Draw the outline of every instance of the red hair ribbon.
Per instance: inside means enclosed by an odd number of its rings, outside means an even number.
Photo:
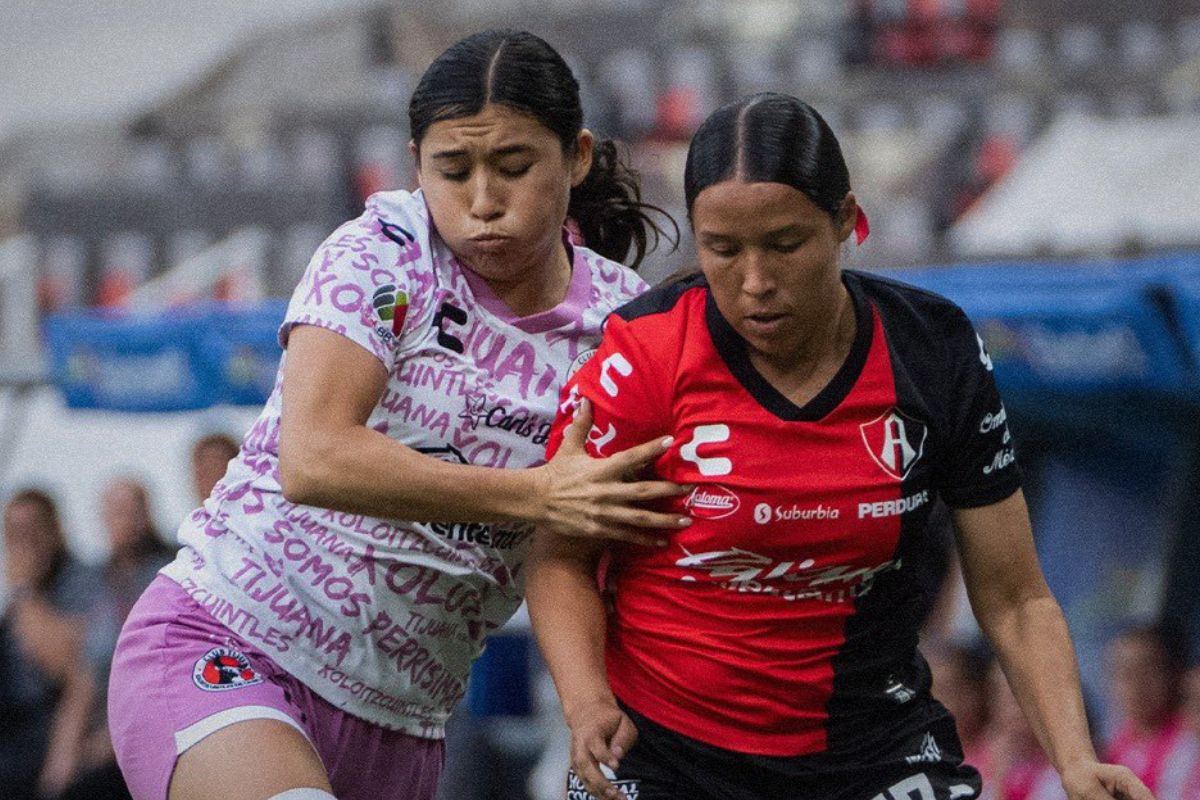
[[[870,231],[870,225],[866,214],[861,206],[857,206],[855,227],[856,241],[856,245],[860,245],[868,238]]]

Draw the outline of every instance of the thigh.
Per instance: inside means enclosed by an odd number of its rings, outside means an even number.
[[[114,654],[108,698],[110,730],[118,762],[134,800],[165,800],[177,761],[201,745],[189,762],[206,761],[206,752],[239,740],[241,751],[258,753],[257,771],[264,771],[277,755],[291,765],[310,757],[320,766],[310,741],[305,714],[291,700],[298,684],[259,651],[230,632],[192,602],[178,585],[161,576],[152,584],[130,613]],[[264,752],[246,724],[253,722],[254,733],[263,732],[263,741],[282,750]],[[213,778],[226,769],[220,764],[213,764]],[[247,796],[239,791],[226,796]]]
[[[344,712],[318,696],[305,686],[292,698],[306,713],[309,731],[327,769],[334,795],[340,800],[434,800],[444,765],[445,742],[440,739],[427,739],[385,729]],[[486,765],[476,763],[473,768],[486,771]]]
[[[170,783],[169,800],[210,800],[215,797],[235,797],[247,800],[265,800],[293,788],[317,788],[331,793],[331,787],[320,759],[307,739],[292,726],[272,719],[249,719],[224,727],[195,744],[179,756]]]

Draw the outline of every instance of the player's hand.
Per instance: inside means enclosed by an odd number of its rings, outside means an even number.
[[[1061,776],[1063,786],[1070,800],[1154,800],[1152,793],[1127,767],[1095,762],[1085,762],[1064,770]]]
[[[541,494],[536,522],[545,531],[564,536],[597,539],[612,539],[650,546],[663,546],[667,543],[661,532],[680,529],[692,523],[690,517],[650,511],[642,507],[646,502],[686,494],[692,488],[666,481],[638,479],[639,473],[670,448],[670,438],[657,439],[600,459],[590,457],[584,447],[592,425],[591,407],[586,399],[581,401],[572,422],[565,431],[561,447],[550,462],[539,468]],[[649,534],[644,529],[658,529],[659,533]]]
[[[637,740],[637,729],[627,715],[623,713],[612,699],[591,702],[577,708],[566,720],[571,731],[571,767],[593,797],[603,800],[619,800],[621,793],[602,772],[601,765],[613,771],[617,770],[621,758],[627,753]]]

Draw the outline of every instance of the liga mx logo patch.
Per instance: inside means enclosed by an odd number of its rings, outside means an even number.
[[[193,672],[193,681],[198,688],[207,691],[224,691],[254,685],[262,682],[263,678],[251,665],[246,656],[237,650],[225,647],[217,647],[210,650],[196,662]]]

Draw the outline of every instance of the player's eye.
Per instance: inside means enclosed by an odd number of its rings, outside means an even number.
[[[777,242],[772,245],[772,249],[781,253],[790,253],[799,249],[804,242],[801,240],[787,240],[789,241]]]
[[[532,163],[526,164],[514,167],[503,167],[499,169],[500,174],[506,177],[513,178],[519,177],[525,174],[530,170]]]
[[[727,258],[735,256],[738,252],[738,247],[723,243],[710,243],[707,247],[708,250],[718,257]]]
[[[440,173],[442,177],[448,180],[458,182],[465,181],[469,174],[469,171],[463,170],[442,170]]]

